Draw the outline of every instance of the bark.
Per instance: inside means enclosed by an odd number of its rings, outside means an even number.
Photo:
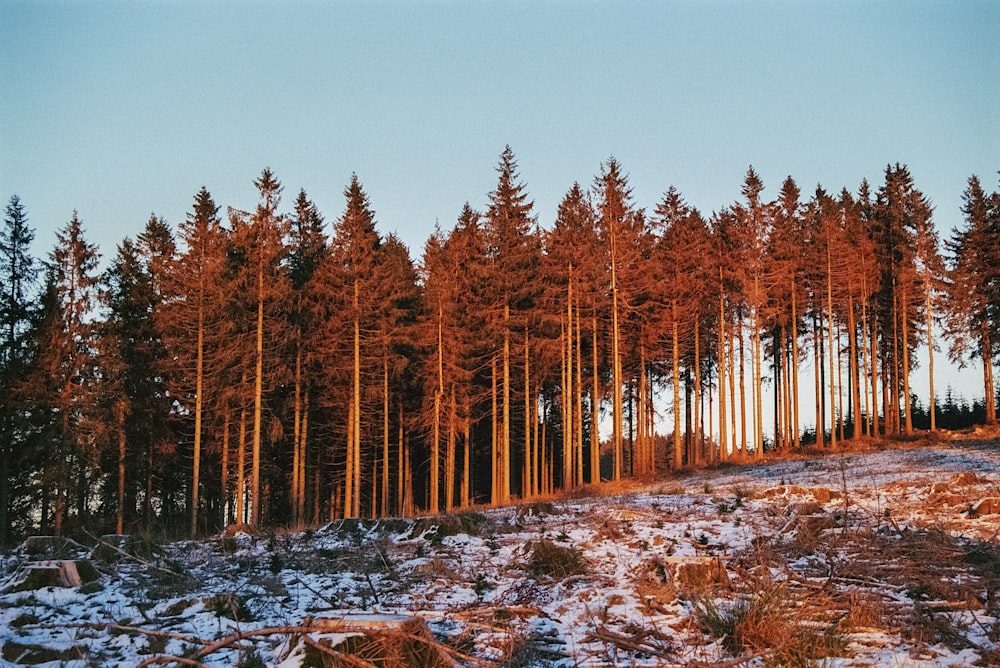
[[[599,377],[598,354],[598,327],[596,313],[592,319],[592,369],[593,375],[591,393],[591,440],[590,445],[591,477],[590,481],[593,485],[601,481],[600,469],[600,449],[598,424],[599,420]]]
[[[260,509],[260,475],[262,423],[263,377],[263,309],[264,305],[263,268],[263,258],[260,259],[258,269],[256,341],[254,395],[254,413],[250,494],[251,504],[250,523],[257,525],[261,524]]]

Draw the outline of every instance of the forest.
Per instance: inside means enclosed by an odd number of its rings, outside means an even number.
[[[135,238],[124,238],[101,271],[101,255],[75,211],[46,258],[33,257],[28,207],[15,194],[7,203],[0,246],[0,545],[34,534],[137,532],[199,536],[231,524],[302,528],[337,518],[411,516],[540,497],[598,482],[763,458],[765,452],[838,447],[845,441],[996,421],[995,365],[1000,356],[1000,191],[990,192],[972,175],[963,196],[963,226],[939,240],[930,203],[904,164],[887,165],[881,185],[803,193],[790,175],[768,201],[760,175],[749,167],[736,200],[706,217],[671,186],[651,209],[635,203],[627,172],[614,157],[602,163],[591,185],[572,184],[550,223],[542,225],[509,145],[498,157],[497,182],[481,211],[466,203],[451,230],[435,229],[416,261],[398,237],[378,232],[375,209],[357,175],[346,185],[344,210],[329,224],[303,189],[283,204],[283,186],[269,168],[254,181],[260,200],[250,208],[221,207],[203,187],[176,230],[154,214]],[[942,409],[935,400],[933,359],[943,351],[953,363],[972,368],[983,397],[968,407],[949,393]],[[920,354],[931,395],[920,399],[910,389]]]

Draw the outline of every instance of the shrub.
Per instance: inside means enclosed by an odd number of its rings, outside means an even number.
[[[586,562],[581,551],[573,546],[560,546],[545,538],[533,544],[532,552],[529,564],[529,569],[532,574],[561,578],[573,575],[580,575],[586,573]]]

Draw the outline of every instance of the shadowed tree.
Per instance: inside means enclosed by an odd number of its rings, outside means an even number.
[[[0,231],[0,284],[3,288],[0,298],[0,546],[8,545],[12,538],[12,529],[16,520],[19,525],[26,519],[23,505],[27,496],[25,469],[24,435],[15,403],[15,388],[28,371],[32,356],[30,336],[32,321],[36,308],[33,303],[38,269],[30,249],[35,232],[28,224],[27,214],[19,196],[13,195],[6,208],[3,227]]]

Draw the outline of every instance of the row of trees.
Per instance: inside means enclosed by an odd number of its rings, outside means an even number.
[[[982,361],[986,420],[996,421],[992,364],[1000,336],[1000,193],[987,194],[973,176],[965,193],[965,225],[946,242],[949,266],[942,259],[929,205],[905,166],[889,165],[875,194],[864,181],[856,194],[817,189],[806,200],[790,176],[772,202],[753,168],[746,173],[739,200],[706,218],[671,187],[650,212],[636,205],[623,167],[613,158],[604,163],[590,188],[572,185],[548,230],[540,226],[509,146],[499,157],[497,185],[481,213],[466,203],[451,231],[434,230],[417,265],[397,237],[379,234],[372,206],[357,176],[345,188],[345,208],[330,229],[304,190],[282,211],[282,186],[268,169],[254,182],[261,196],[254,210],[221,209],[203,187],[176,233],[155,214],[136,238],[122,241],[104,272],[75,212],[45,263],[31,257],[32,232],[22,202],[11,197],[0,242],[3,281],[0,530],[5,541],[30,531],[167,529],[195,534],[233,522],[301,526],[332,518],[437,512],[484,502],[499,504],[598,481],[762,456],[765,448],[799,448],[809,425],[821,446],[864,435],[909,433],[916,413],[909,384],[918,346],[928,346],[931,383],[930,427],[934,428],[933,331],[947,331],[954,361]]]

